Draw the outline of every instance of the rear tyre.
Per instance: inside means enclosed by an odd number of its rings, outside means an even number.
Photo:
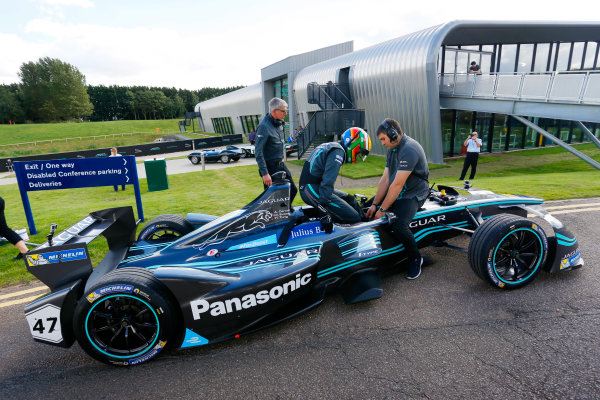
[[[493,217],[483,223],[474,233],[468,249],[469,262],[474,272],[482,279],[502,289],[514,289],[525,286],[535,279],[543,267],[548,251],[548,241],[543,229],[532,221],[509,214],[501,214]]]
[[[230,160],[228,156],[226,155],[222,155],[220,158],[221,162],[225,164],[229,163]]]
[[[152,272],[139,268],[124,268],[112,272],[100,279],[78,303],[75,310],[73,324],[75,336],[81,348],[94,358],[102,362],[118,365],[129,366],[145,362],[155,357],[173,340],[177,337],[178,327],[182,325],[173,298],[164,285],[153,276]]]
[[[190,157],[190,159],[191,163],[195,165],[199,164],[200,160],[200,158],[196,156],[194,156]]]
[[[157,243],[175,240],[193,231],[194,229],[192,225],[184,218],[178,215],[172,214],[165,214],[154,218],[147,223],[138,236],[138,241],[142,240]]]

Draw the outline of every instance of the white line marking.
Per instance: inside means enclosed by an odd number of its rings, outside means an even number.
[[[38,287],[20,291],[11,293],[10,294],[0,295],[0,300],[2,300],[13,297],[17,297],[26,294],[43,291],[47,291],[49,289],[45,286],[40,286],[42,287]]]
[[[22,304],[24,303],[28,303],[37,299],[40,296],[31,296],[33,297],[29,297],[15,300],[3,303],[0,303],[0,308],[8,307],[14,305]]]
[[[572,213],[582,212],[593,211],[600,211],[600,207],[596,207],[594,208],[586,208],[574,210],[566,210],[554,212],[550,213],[553,215],[563,214]]]
[[[554,206],[544,207],[544,209],[549,210],[567,209],[572,208],[583,207],[596,206],[600,206],[600,203],[589,203],[587,204],[580,204],[561,206]]]
[[[591,211],[600,211],[600,207],[596,207],[594,208],[586,208],[574,210],[565,210],[553,212],[549,213],[554,216],[555,215],[584,212]],[[533,214],[528,214],[527,217],[529,218],[533,218],[538,216],[534,214]]]

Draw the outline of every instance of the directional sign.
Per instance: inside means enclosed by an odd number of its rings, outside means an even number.
[[[14,162],[14,168],[31,234],[37,234],[29,203],[27,192],[34,191],[120,185],[133,184],[134,188],[139,218],[144,221],[136,165],[134,156],[124,156],[120,157],[88,158],[54,160],[32,161]]]
[[[117,185],[134,183],[134,177],[137,173],[134,156],[126,156],[124,157],[109,157],[98,159],[89,158],[75,159],[15,162],[14,166],[17,176],[24,180],[26,190],[31,191],[88,187]]]

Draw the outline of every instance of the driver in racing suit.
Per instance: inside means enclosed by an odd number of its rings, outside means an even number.
[[[358,155],[362,156],[363,162],[371,148],[371,142],[367,133],[360,128],[350,128],[343,133],[341,143],[334,142],[324,143],[315,148],[304,164],[299,183],[300,194],[304,202],[318,209],[322,217],[330,216],[333,221],[341,223],[353,224],[361,221],[364,217],[364,213],[353,195],[334,189],[334,185],[340,169],[345,161],[355,163]]]

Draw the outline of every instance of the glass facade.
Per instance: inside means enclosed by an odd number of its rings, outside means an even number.
[[[471,131],[477,131],[482,142],[482,152],[494,152],[555,145],[539,133],[507,115],[457,110],[441,109],[442,134],[444,157],[448,157],[460,155],[463,143]],[[528,119],[556,137],[569,144],[585,142],[590,140],[576,122],[562,120],[530,117]],[[600,124],[583,122],[593,135],[600,138]]]
[[[233,134],[234,132],[233,126],[232,124],[231,117],[223,117],[221,118],[211,118],[215,133],[226,134]]]
[[[275,91],[274,96],[282,99],[289,104],[288,89],[288,80],[286,76],[285,78],[279,79],[273,82]],[[289,135],[289,114],[286,114],[284,127],[285,135]]]
[[[537,73],[588,70],[600,70],[598,62],[600,46],[596,40],[586,42],[564,42],[486,45],[478,46],[442,46],[438,67],[440,74],[465,74],[471,61],[476,61],[480,66],[483,74],[497,72],[505,74],[516,73]],[[445,157],[460,155],[463,143],[470,132],[476,130],[483,142],[482,151],[491,152],[555,145],[531,128],[525,126],[508,115],[458,110],[442,109],[441,116],[443,151]],[[578,143],[589,139],[576,122],[563,120],[529,117],[530,121],[567,143]],[[600,137],[600,124],[583,122],[596,137]]]
[[[243,131],[246,135],[252,131],[256,132],[257,127],[262,117],[261,115],[247,115],[245,116],[241,116],[240,119],[242,124],[243,130]]]

